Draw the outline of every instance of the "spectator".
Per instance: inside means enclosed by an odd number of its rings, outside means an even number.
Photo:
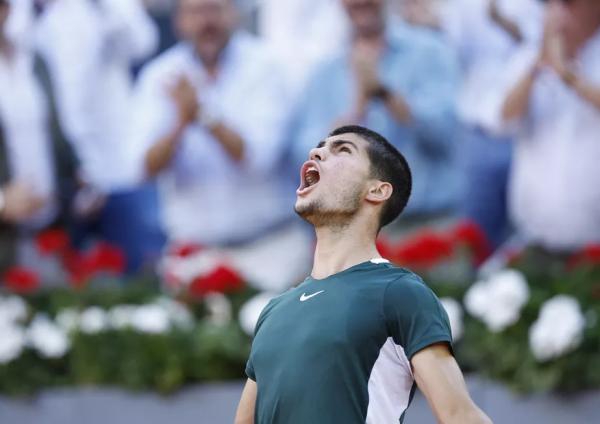
[[[406,214],[421,225],[430,220],[438,221],[441,216],[448,216],[456,205],[459,188],[459,177],[455,163],[453,133],[455,128],[454,103],[457,85],[457,66],[453,56],[434,33],[392,21],[386,21],[385,0],[343,0],[342,3],[350,19],[353,34],[351,43],[339,54],[321,64],[309,83],[295,122],[293,154],[297,164],[305,159],[307,151],[318,143],[323,134],[342,124],[355,123],[370,127],[386,136],[407,158],[413,171],[414,179],[413,193]]]
[[[82,177],[88,188],[76,199],[75,206],[83,221],[80,238],[87,239],[89,234],[95,234],[124,248],[129,259],[129,270],[135,269],[152,253],[158,254],[162,244],[156,216],[154,227],[152,214],[156,208],[151,187],[138,187],[142,176],[131,145],[127,144],[127,133],[130,120],[132,87],[131,66],[152,52],[157,42],[157,31],[143,7],[142,0],[29,0],[37,17],[35,22],[36,44],[49,66],[57,91],[57,99],[61,118],[82,162]]]
[[[600,243],[600,151],[599,135],[600,131],[600,2],[593,0],[577,0],[565,1],[551,0],[547,7],[543,40],[523,48],[507,68],[509,90],[502,108],[502,120],[516,130],[516,142],[510,184],[510,206],[518,231],[531,243],[540,244],[548,250],[567,251],[578,248],[587,243]]]
[[[148,176],[158,176],[163,222],[170,241],[177,243],[191,242],[213,247],[229,247],[233,253],[239,250],[265,252],[267,261],[282,265],[287,276],[280,276],[279,283],[291,284],[297,273],[303,272],[308,256],[307,237],[292,220],[294,191],[276,171],[282,154],[283,130],[286,122],[288,101],[282,76],[262,42],[237,28],[237,12],[233,0],[179,0],[175,20],[183,40],[152,62],[142,71],[138,89],[133,132],[136,142],[145,153],[145,166]],[[256,260],[251,266],[265,270],[262,261]],[[282,261],[274,260],[278,254],[283,255]]]
[[[315,65],[321,60],[328,55],[336,51],[347,37],[348,29],[347,20],[339,0],[262,0],[260,4],[258,27],[259,32],[269,43],[285,67],[295,92],[300,92],[304,86]]]
[[[75,174],[77,162],[57,118],[54,92],[46,65],[39,56],[34,56],[30,50],[6,36],[6,24],[11,6],[8,0],[0,0],[0,220],[0,271],[16,263],[32,265],[37,261],[32,259],[31,238],[36,232],[58,222],[63,217],[75,188]]]
[[[500,100],[499,86],[504,74],[503,68],[522,43],[538,39],[541,32],[541,8],[537,0],[449,0],[440,24],[459,55],[463,70],[463,81],[458,104],[458,112],[463,125],[461,141],[461,157],[466,179],[464,199],[461,208],[464,215],[480,225],[494,246],[499,245],[509,233],[509,223],[507,211],[507,188],[511,154],[511,140],[494,132],[494,112]]]

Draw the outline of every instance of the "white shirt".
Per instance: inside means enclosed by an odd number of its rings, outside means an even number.
[[[347,17],[339,0],[261,0],[258,27],[259,34],[264,37],[276,54],[278,59],[285,68],[294,92],[300,91],[316,65],[323,59],[343,46],[345,39],[349,36],[350,30]]]
[[[491,129],[495,127],[495,112],[501,99],[500,82],[503,78],[505,64],[520,46],[506,31],[493,21],[489,14],[489,0],[449,0],[442,14],[442,26],[452,44],[459,54],[464,72],[463,83],[458,101],[458,112],[462,121],[471,125]],[[537,40],[541,33],[543,18],[539,0],[498,0],[499,12],[519,26],[525,42]]]
[[[281,71],[277,68],[261,42],[249,35],[240,33],[233,35],[221,59],[220,72],[215,82],[207,83],[205,72],[192,47],[186,44],[178,44],[147,65],[140,78],[135,106],[136,116],[132,129],[132,137],[140,148],[140,158],[155,143],[176,125],[175,107],[167,91],[168,85],[181,75],[186,75],[198,88],[198,97],[208,112],[218,115],[221,121],[239,134],[245,142],[245,159],[242,164],[235,163],[211,134],[199,124],[188,127],[171,166],[160,174],[159,181],[164,226],[169,237],[177,241],[194,241],[212,245],[250,237],[288,216],[292,209],[276,171],[282,150],[282,134],[287,116],[288,104]]]
[[[6,155],[12,181],[29,185],[36,195],[48,200],[45,206],[23,225],[40,228],[50,223],[56,215],[57,210],[51,142],[48,129],[48,119],[47,100],[33,73],[33,60],[31,56],[17,49],[15,55],[10,62],[0,55],[0,122],[4,135]]]
[[[515,147],[510,186],[510,209],[518,228],[529,240],[543,243],[547,246],[560,249],[573,249],[592,242],[600,243],[600,110],[585,100],[564,84],[552,70],[544,70],[536,79],[530,99],[530,111],[522,122],[512,123],[517,129],[517,142]],[[587,44],[577,57],[577,70],[585,78],[600,88],[600,30]],[[508,81],[507,88],[512,87],[533,67],[539,51],[539,45],[524,47],[507,68]]]
[[[130,67],[134,60],[142,58],[153,51],[157,42],[157,31],[139,0],[54,0],[37,22],[36,43],[49,65],[55,84],[59,108],[66,132],[75,145],[87,178],[101,189],[112,191],[129,188],[137,183],[140,177],[131,146],[127,145],[127,128],[130,121],[132,85]]]

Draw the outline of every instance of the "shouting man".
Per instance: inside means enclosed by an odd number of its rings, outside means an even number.
[[[451,351],[451,333],[447,315],[436,297],[418,276],[405,269],[393,266],[376,251],[375,239],[381,227],[393,221],[406,206],[412,187],[411,173],[405,158],[381,135],[360,126],[345,126],[335,130],[310,153],[310,159],[301,168],[301,184],[297,191],[296,212],[315,227],[317,242],[312,273],[303,283],[271,301],[262,312],[257,323],[252,351],[246,369],[248,379],[237,413],[236,423],[284,424],[329,423],[369,423],[378,424],[402,422],[417,383],[441,423],[490,423],[489,419],[474,405],[467,392],[463,378]]]

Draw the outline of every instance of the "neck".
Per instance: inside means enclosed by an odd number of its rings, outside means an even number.
[[[321,227],[315,228],[317,243],[314,256],[314,261],[311,276],[317,279],[322,279],[344,270],[350,267],[374,258],[380,257],[375,244],[375,238],[373,235],[373,231],[366,226],[357,227],[353,225],[349,225],[343,228]]]
[[[384,31],[383,27],[379,29],[371,31],[365,31],[359,32],[355,34],[355,41],[358,42],[375,44],[384,42]]]

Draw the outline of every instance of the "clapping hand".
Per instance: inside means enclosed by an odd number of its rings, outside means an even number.
[[[555,71],[557,74],[565,83],[570,84],[574,81],[575,77],[569,58],[566,42],[563,34],[561,33],[559,24],[563,6],[560,2],[553,1],[548,4],[544,26],[544,30],[542,44],[538,62],[539,66],[543,66],[548,67]]]
[[[177,109],[179,123],[183,126],[187,126],[196,120],[200,112],[200,104],[197,97],[196,89],[187,77],[181,74],[176,80],[168,89],[169,94]]]
[[[378,71],[378,66],[381,56],[383,48],[380,44],[374,44],[359,41],[354,46],[351,59],[358,85],[358,89],[360,97],[369,98],[381,87]]]
[[[4,198],[4,205],[1,214],[3,220],[12,223],[17,224],[30,218],[43,207],[46,202],[43,198],[35,194],[31,186],[20,182],[12,182],[3,187],[2,193]]]

